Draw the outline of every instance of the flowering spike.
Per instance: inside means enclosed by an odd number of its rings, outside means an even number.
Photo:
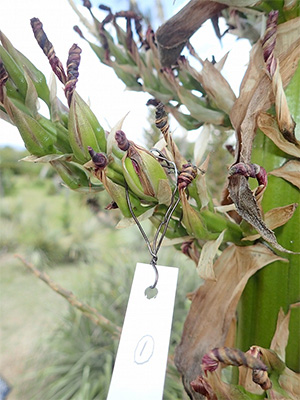
[[[81,48],[75,44],[73,44],[69,51],[69,56],[67,62],[67,81],[65,85],[65,94],[67,98],[68,102],[69,107],[70,106],[73,93],[75,89],[79,74],[78,70],[80,62],[80,60]]]
[[[32,18],[30,21],[34,35],[39,45],[48,59],[52,69],[61,82],[64,84],[66,83],[67,79],[63,66],[59,59],[56,55],[52,44],[49,40],[46,34],[43,29],[43,25],[38,18]]]

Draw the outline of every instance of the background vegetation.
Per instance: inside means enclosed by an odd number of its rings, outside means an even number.
[[[0,208],[1,240],[0,266],[1,270],[0,295],[2,322],[0,374],[9,382],[13,390],[9,396],[11,400],[58,399],[106,399],[116,350],[117,342],[72,307],[43,283],[35,279],[13,255],[19,254],[49,274],[52,279],[71,291],[82,300],[95,307],[115,324],[122,325],[136,261],[149,262],[149,254],[141,244],[140,237],[136,227],[127,228],[125,236],[124,231],[113,229],[115,222],[113,215],[119,211],[104,212],[105,198],[76,193],[61,185],[60,180],[52,169],[17,161],[26,153],[3,147],[0,151],[1,167],[1,201]],[[172,350],[178,343],[190,301],[184,295],[194,289],[195,279],[199,280],[194,265],[183,255],[165,247],[161,252],[160,261],[161,265],[175,265],[180,267],[180,283],[176,302],[171,341]],[[164,399],[183,399],[183,390],[176,368],[168,369]],[[82,233],[87,240],[81,240]]]

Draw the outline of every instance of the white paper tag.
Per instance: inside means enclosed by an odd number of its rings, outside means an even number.
[[[153,268],[150,264],[137,263],[136,269],[130,294],[115,364],[107,400],[162,400],[163,392],[173,312],[178,274],[178,268],[157,266],[159,277],[156,287],[158,291],[156,297],[149,299],[145,296],[145,290],[153,284],[155,278]]]

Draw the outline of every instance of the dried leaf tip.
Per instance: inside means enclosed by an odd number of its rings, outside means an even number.
[[[65,94],[67,98],[69,106],[70,106],[72,98],[73,93],[75,89],[79,74],[78,70],[80,62],[80,55],[82,51],[80,47],[76,44],[73,44],[69,51],[69,54],[67,62],[67,81],[65,85]]]
[[[271,76],[271,78],[274,74],[277,66],[277,62],[274,56],[274,50],[276,42],[277,25],[278,15],[278,10],[274,10],[269,13],[267,21],[267,25],[264,37],[262,40],[263,54],[267,69]]]
[[[56,56],[53,45],[52,45],[43,29],[43,25],[38,18],[32,18],[30,21],[33,32],[36,39],[39,45],[48,59],[51,67],[55,74],[62,83],[65,84],[67,80],[65,72],[62,64],[57,56]]]

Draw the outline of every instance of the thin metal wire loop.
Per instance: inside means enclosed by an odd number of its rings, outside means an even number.
[[[151,263],[152,266],[155,272],[155,280],[152,286],[150,286],[150,289],[154,289],[156,286],[157,285],[159,276],[157,267],[156,262],[157,264],[157,255],[155,258],[153,257],[150,263]]]
[[[167,230],[169,222],[180,200],[180,198],[177,199],[175,203],[174,203],[177,190],[178,171],[175,163],[167,159],[160,150],[156,149],[151,149],[151,152],[156,151],[159,155],[155,157],[166,162],[165,168],[174,171],[176,184],[174,190],[173,190],[170,204],[167,209],[166,213],[163,219],[159,225],[154,236],[153,242],[152,246],[145,231],[135,215],[131,204],[127,182],[125,184],[126,200],[131,214],[143,237],[146,243],[152,258],[150,263],[154,269],[155,273],[155,279],[154,284],[149,288],[153,289],[156,287],[158,280],[159,276],[157,266],[156,266],[158,258],[157,254],[161,246],[162,242]],[[161,233],[161,230],[164,225],[164,229]],[[159,241],[158,240],[159,234],[161,234]]]

